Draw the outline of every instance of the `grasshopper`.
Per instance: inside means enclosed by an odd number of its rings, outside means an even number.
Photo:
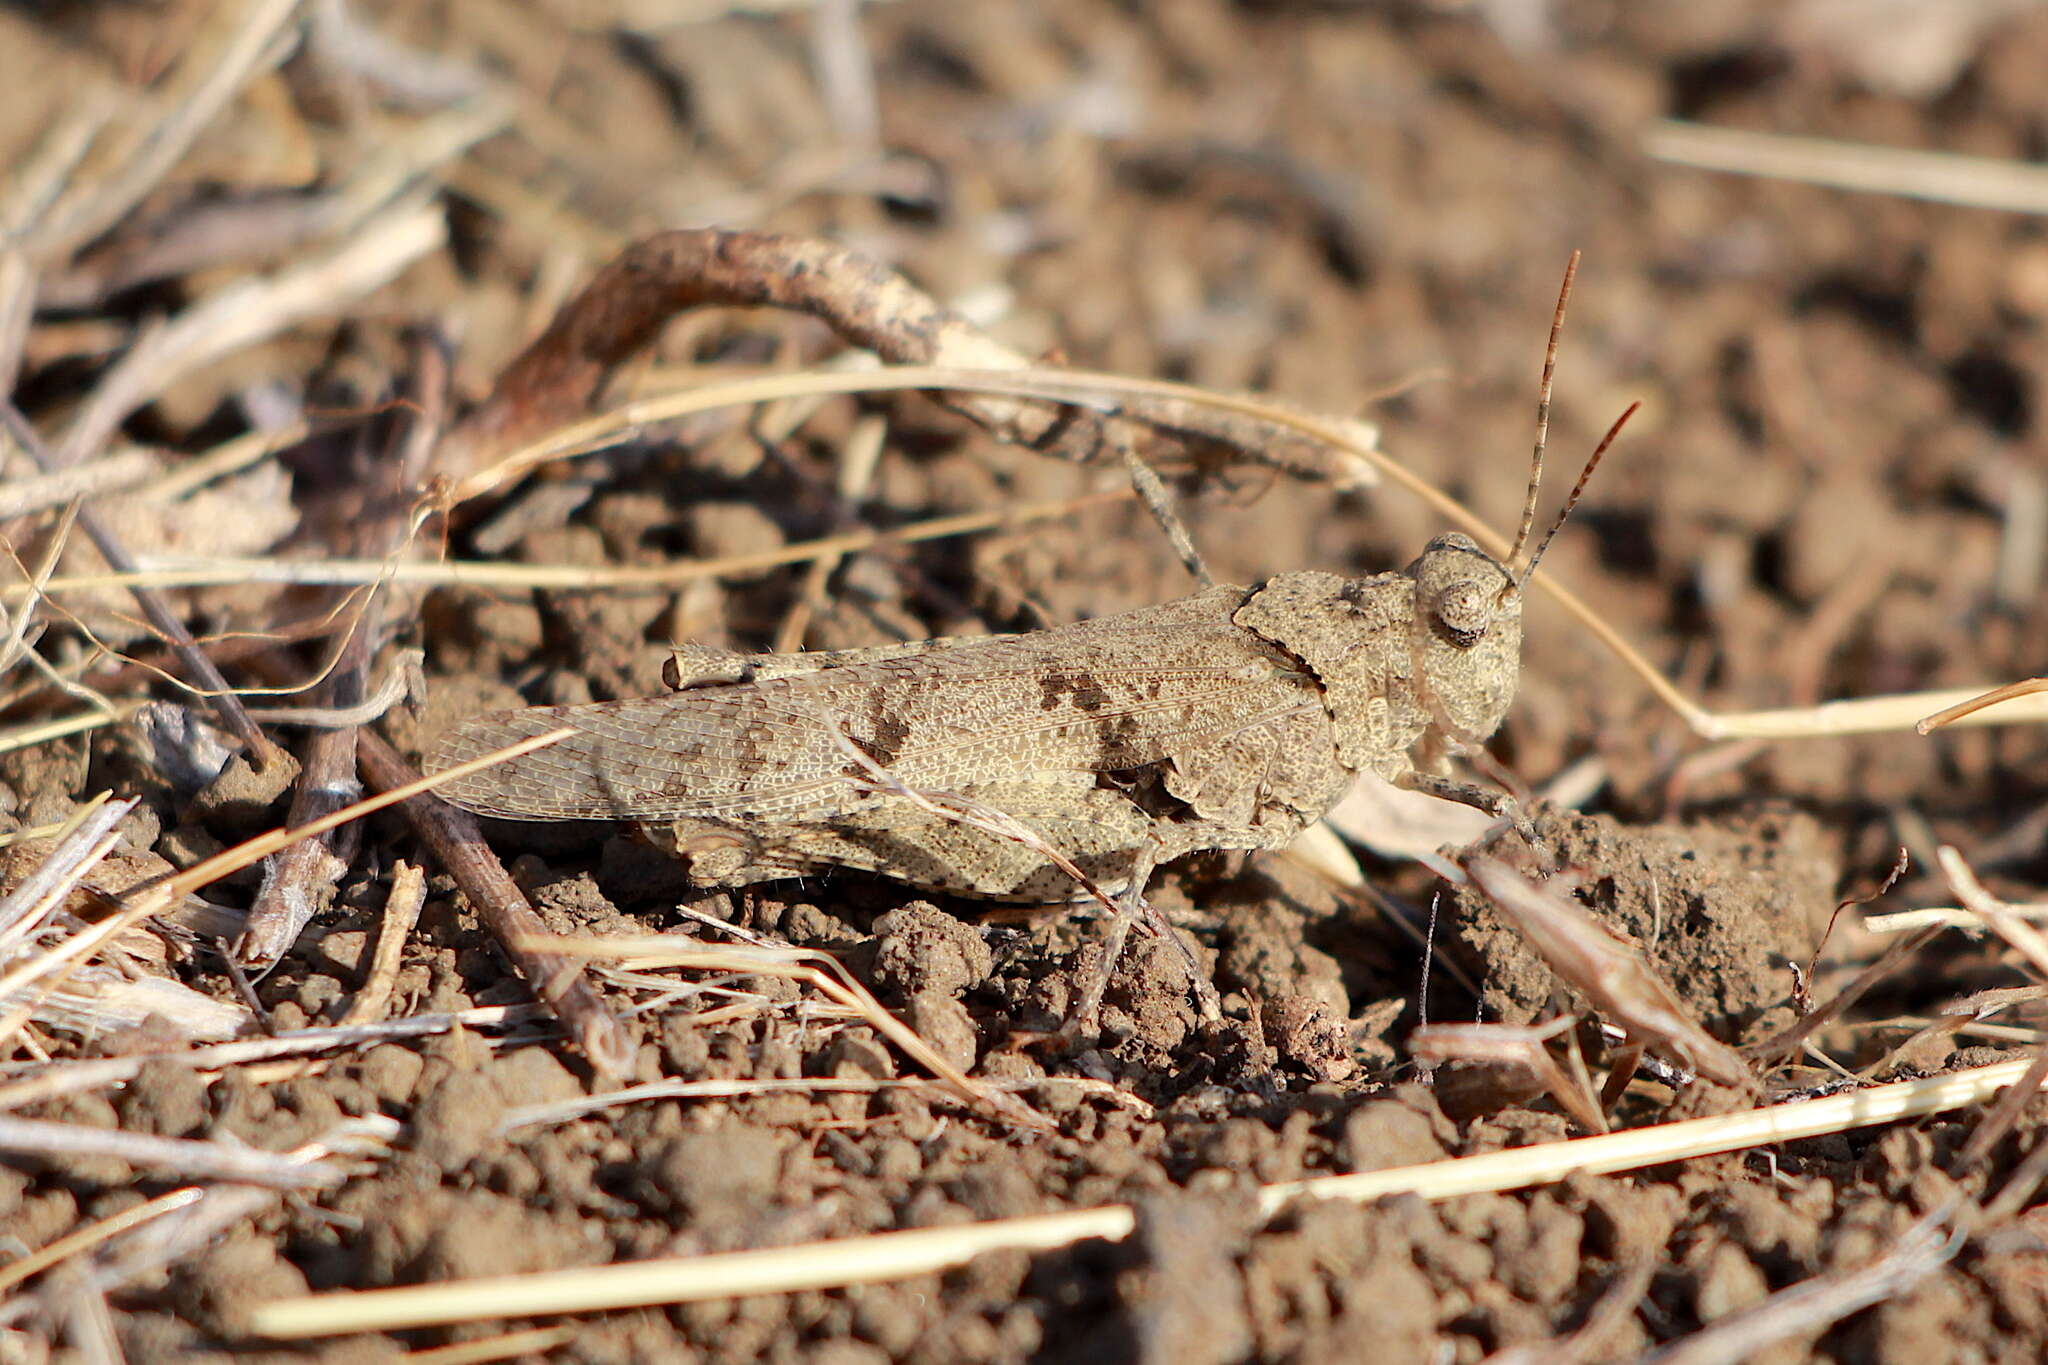
[[[1460,533],[1439,534],[1406,569],[1358,578],[1313,571],[1283,573],[1251,586],[1219,585],[1162,605],[1031,633],[933,640],[854,651],[748,655],[683,645],[670,662],[667,696],[485,713],[443,735],[425,766],[433,773],[560,727],[575,731],[567,740],[441,785],[439,796],[477,814],[519,820],[630,820],[685,860],[693,884],[727,888],[841,867],[877,873],[926,889],[1013,902],[1073,900],[1076,883],[1044,851],[906,797],[905,787],[995,809],[1033,829],[1090,878],[1138,903],[1153,865],[1199,850],[1281,848],[1321,817],[1361,773],[1507,815],[1515,810],[1507,795],[1447,776],[1448,757],[1493,735],[1518,684],[1523,588],[1550,536],[1528,556],[1559,325],[1554,322],[1544,369],[1535,453],[1520,531],[1505,562]],[[1573,490],[1566,515],[1621,424],[1617,421]],[[892,792],[860,777],[879,766],[900,784]]]

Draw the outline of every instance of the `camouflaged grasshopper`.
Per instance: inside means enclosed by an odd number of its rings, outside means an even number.
[[[865,782],[851,745],[910,789],[943,793],[1007,813],[1039,833],[1090,877],[1137,900],[1153,865],[1196,850],[1281,848],[1323,815],[1362,773],[1504,814],[1513,808],[1507,796],[1444,775],[1448,756],[1495,733],[1518,684],[1523,587],[1542,549],[1528,555],[1558,331],[1552,326],[1528,496],[1513,552],[1500,562],[1463,534],[1438,535],[1406,569],[1362,578],[1292,571],[1251,586],[1220,586],[1142,610],[1031,633],[936,640],[846,652],[744,655],[691,646],[677,650],[667,696],[487,713],[456,725],[428,758],[430,774],[562,726],[577,732],[565,741],[439,786],[439,796],[477,814],[520,820],[630,820],[685,859],[695,884],[726,888],[840,867],[882,874],[921,888],[1012,901],[1074,900],[1075,882],[1040,851]]]

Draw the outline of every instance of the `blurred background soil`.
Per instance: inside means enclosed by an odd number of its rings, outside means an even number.
[[[152,551],[338,554],[312,502],[417,362],[409,328],[439,328],[457,404],[470,405],[579,284],[637,235],[695,223],[826,236],[891,264],[1019,350],[1088,368],[1269,393],[1378,424],[1392,458],[1507,527],[1520,509],[1546,328],[1568,254],[1582,248],[1549,428],[1555,488],[1630,400],[1645,403],[1544,562],[1682,686],[1723,711],[2013,680],[2042,671],[2048,515],[2040,378],[2048,372],[2048,239],[2037,216],[1690,169],[1648,154],[1666,119],[1996,159],[2021,181],[2048,146],[2048,7],[2019,0],[1698,4],[1027,0],[737,5],[654,0],[310,4],[311,37],[243,91],[150,191],[44,273],[14,401],[54,431],[153,319],[343,243],[363,218],[310,211],[468,117],[488,128],[407,181],[447,234],[390,283],[178,377],[117,433],[174,467],[242,433],[314,418],[321,432],[201,505],[122,521]],[[1226,998],[1224,1025],[1199,1024],[1167,947],[1136,941],[1112,988],[1104,1045],[1073,1059],[1028,1044],[1062,1015],[1099,924],[947,903],[853,874],[703,897],[639,844],[602,829],[583,840],[500,844],[550,925],[579,933],[692,927],[678,900],[766,935],[839,952],[949,1058],[1020,1088],[1060,1129],[1030,1140],[920,1091],[653,1101],[501,1131],[508,1112],[585,1093],[591,1078],[567,1049],[465,1031],[254,1075],[151,1066],[126,1087],[36,1105],[40,1117],[284,1149],[348,1114],[385,1113],[410,1125],[395,1154],[336,1192],[281,1202],[111,1296],[113,1338],[130,1360],[269,1358],[239,1325],[251,1300],[1137,1202],[1135,1238],[883,1285],[588,1317],[554,1358],[867,1361],[1356,1359],[1463,1361],[1569,1338],[1618,1284],[1641,1301],[1557,1359],[1626,1359],[1815,1275],[1862,1265],[1951,1192],[1980,1193],[2041,1139],[2042,1103],[1974,1170],[1954,1162],[1969,1116],[1513,1195],[1252,1217],[1250,1185],[1565,1137],[1555,1106],[1438,1093],[1406,1058],[1425,969],[1409,936],[1439,885],[1420,865],[1365,857],[1377,904],[1276,858],[1193,860],[1162,875],[1156,898],[1199,937]],[[1794,1019],[1794,987],[1839,899],[1872,889],[1906,846],[1913,868],[1872,911],[1952,903],[1931,854],[1954,843],[2002,895],[2036,900],[2048,875],[2042,734],[2029,727],[1708,746],[1540,593],[1532,595],[1519,700],[1493,751],[1534,787],[1570,770],[1585,809],[1545,829],[1714,1033],[1752,1043]],[[1144,512],[1123,503],[983,536],[851,557],[814,596],[800,567],[646,592],[435,588],[418,606],[431,700],[401,745],[462,710],[656,692],[667,640],[828,648],[1069,621],[1170,599],[1190,585]],[[1122,477],[1000,446],[919,397],[832,401],[774,430],[725,414],[664,428],[509,492],[450,531],[451,555],[543,564],[654,564],[1112,486]],[[66,113],[98,99],[133,120],[177,59],[256,6],[164,2],[0,6],[0,167],[26,168]],[[2048,1255],[2026,1215],[1904,1294],[1754,1354],[1769,1361],[2034,1360],[2048,1352]],[[1193,535],[1226,582],[1309,566],[1360,575],[1406,564],[1439,523],[1398,489],[1344,492],[1260,473],[1187,491]],[[895,1076],[908,1065],[860,1022],[808,1020],[782,985],[726,982],[760,1007],[702,1021],[703,999],[650,1007],[632,1080]],[[16,825],[52,820],[102,787],[144,796],[129,842],[180,866],[284,813],[193,802],[117,730],[0,757]],[[373,820],[332,905],[256,990],[273,1030],[331,1022],[361,979],[392,860],[423,856],[402,823]],[[1821,1036],[1838,1066],[1933,1069],[1987,1039],[1967,1030],[1891,1055],[1940,1001],[2030,979],[1997,945],[1947,934]],[[616,388],[832,360],[842,346],[808,319],[708,309],[681,318]],[[1536,1019],[1555,986],[1481,905],[1448,899],[1433,1018]],[[431,866],[430,899],[398,978],[397,1015],[523,1000],[466,903]],[[169,1186],[107,1159],[0,1159],[0,1228],[30,1248]],[[292,600],[252,587],[181,595],[196,631],[257,631],[291,615]],[[83,654],[81,624],[141,649],[127,600],[60,596],[44,652]],[[1812,985],[1823,1000],[1892,943],[1845,913]],[[374,1359],[495,1329],[472,1327],[306,1344],[293,1358]],[[876,414],[886,423],[871,487],[836,497],[845,449]],[[148,1039],[49,1031],[58,1058],[138,1050]],[[218,955],[196,951],[181,979],[231,1000]],[[2026,1001],[2000,1016],[1995,1042],[2036,1039]],[[1792,1090],[1834,1077],[1810,1055],[1771,1083]],[[48,523],[14,522],[13,547],[28,563]],[[102,1358],[59,1331],[54,1359]],[[14,724],[54,709],[16,694]]]

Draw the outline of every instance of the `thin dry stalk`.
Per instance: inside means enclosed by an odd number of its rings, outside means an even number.
[[[1536,885],[1496,859],[1476,857],[1465,865],[1473,880],[1565,982],[1585,996],[1597,1011],[1621,1027],[1628,1038],[1657,1048],[1699,1073],[1727,1085],[1749,1085],[1751,1076],[1739,1055],[1704,1031],[1637,950],[1623,944],[1571,899]]]
[[[1887,194],[1942,203],[2034,214],[2048,213],[2048,170],[2028,162],[1905,149],[1827,139],[1790,136],[1670,120],[1654,123],[1644,137],[1645,150],[1656,160],[1702,169],[1787,180],[1845,190]]]
[[[42,260],[61,259],[114,226],[159,183],[202,133],[252,79],[282,62],[291,49],[285,30],[296,19],[300,0],[252,0],[230,11],[223,11],[207,34],[190,49],[170,75],[161,97],[137,104],[120,133],[127,145],[115,152],[115,164],[97,178],[74,185],[39,218],[28,241]]]
[[[203,1196],[204,1191],[195,1187],[186,1187],[167,1193],[75,1230],[0,1268],[0,1299],[18,1285],[64,1260],[90,1250],[101,1243],[155,1218],[192,1204]]]
[[[170,644],[199,686],[206,690],[225,723],[242,740],[259,766],[267,766],[279,756],[276,748],[247,715],[212,660],[201,651],[181,619],[155,590],[138,586],[130,590],[151,626]],[[75,462],[49,450],[31,424],[8,399],[0,399],[0,420],[45,473],[54,473]],[[131,571],[137,566],[123,544],[89,509],[77,508],[76,521],[115,572]]]
[[[1006,508],[934,517],[891,530],[862,530],[719,559],[609,568],[456,561],[421,563],[388,559],[288,560],[269,557],[187,559],[163,555],[143,556],[138,572],[55,576],[46,585],[51,593],[112,587],[183,587],[260,582],[308,585],[457,585],[487,588],[660,589],[699,579],[745,573],[890,545],[914,543],[1068,517],[1077,511],[1131,499],[1128,488],[1093,492]],[[27,589],[17,584],[0,586],[0,602],[24,597]]]
[[[129,1131],[0,1115],[0,1150],[22,1155],[62,1158],[86,1156],[111,1157],[139,1167],[163,1169],[186,1176],[283,1189],[335,1189],[347,1179],[343,1171],[309,1162],[291,1153],[274,1153],[224,1143],[161,1137]]]
[[[1936,729],[1952,726],[1986,708],[2048,692],[2048,678],[2033,678],[2004,685],[1950,706],[1917,722],[1915,729],[1924,736]],[[2013,708],[2008,708],[2001,713],[2000,720],[2013,719]]]
[[[343,1049],[436,1036],[460,1028],[504,1027],[540,1017],[539,1005],[477,1007],[456,1013],[415,1016],[376,1024],[303,1030],[194,1048],[187,1051],[127,1057],[71,1060],[45,1063],[0,1088],[0,1112],[65,1096],[103,1089],[133,1080],[149,1064],[158,1062],[214,1077],[235,1066],[247,1067],[288,1058],[302,1058]]]
[[[869,1077],[780,1077],[703,1080],[672,1078],[568,1100],[510,1107],[503,1111],[493,1132],[502,1137],[528,1128],[559,1125],[615,1109],[658,1100],[702,1100],[740,1098],[779,1093],[814,1094],[852,1093],[871,1094],[893,1089],[929,1088],[930,1083],[917,1079]]]
[[[1741,713],[1708,713],[1702,734],[1710,738],[1750,738],[1777,739],[1830,737],[1895,732],[1917,727],[1931,709],[1945,711],[1960,708],[1987,695],[1982,686],[1825,702],[1809,707],[1797,707]],[[2048,695],[2013,695],[1996,707],[1975,705],[1944,722],[1949,727],[2001,724],[2037,724],[2048,720]]]
[[[1898,933],[1930,926],[1958,928],[1971,932],[1984,932],[1991,928],[1990,922],[1972,911],[1958,907],[1927,907],[1866,917],[1861,925],[1869,933]],[[2048,902],[2010,903],[2006,912],[2015,918],[2037,921],[2048,917]]]
[[[1958,851],[1944,844],[1937,852],[1937,861],[1958,899],[2018,951],[2043,981],[2048,981],[2048,936],[2027,919],[2012,913],[2013,908],[1987,891]]]
[[[252,1333],[277,1339],[394,1330],[490,1318],[536,1316],[842,1287],[945,1272],[990,1251],[1051,1251],[1090,1239],[1118,1242],[1135,1230],[1135,1212],[1128,1204],[957,1227],[883,1233],[801,1246],[432,1285],[308,1296],[252,1305],[248,1320]],[[1943,1112],[1983,1101],[2022,1076],[2027,1063],[2006,1063],[1767,1108],[1415,1166],[1269,1185],[1261,1191],[1260,1208],[1268,1218],[1304,1199],[1330,1198],[1359,1203],[1400,1192],[1432,1200],[1553,1183],[1577,1172],[1611,1173]]]
[[[102,458],[48,474],[12,479],[0,488],[0,519],[10,519],[57,507],[67,502],[144,484],[160,472],[160,461],[154,453],[138,447],[113,452]]]

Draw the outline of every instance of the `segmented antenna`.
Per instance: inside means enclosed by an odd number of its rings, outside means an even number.
[[[1525,586],[1550,543],[1578,503],[1594,471],[1625,424],[1642,407],[1641,400],[1631,403],[1615,421],[1597,446],[1575,482],[1561,510],[1530,557],[1527,567],[1515,581],[1516,591]]]
[[[1526,572],[1518,573],[1515,566],[1527,545],[1534,523],[1541,486],[1555,364],[1567,303],[1581,258],[1581,252],[1575,249],[1570,256],[1560,289],[1547,344],[1540,385],[1536,432],[1529,483],[1519,527],[1505,567],[1511,579],[1521,581],[1526,578]]]

